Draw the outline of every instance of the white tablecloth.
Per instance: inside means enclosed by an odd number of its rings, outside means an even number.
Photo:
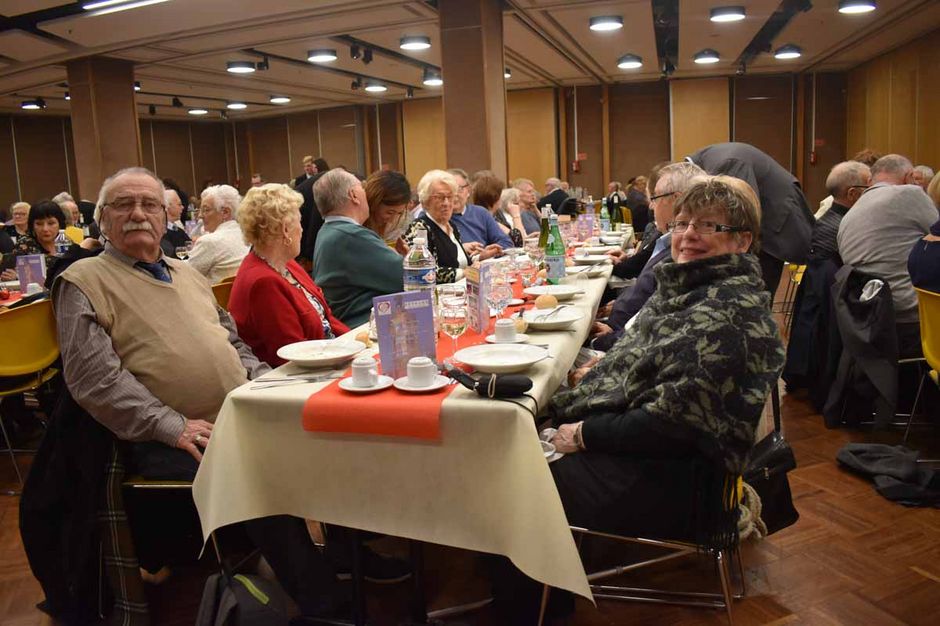
[[[540,448],[533,416],[511,403],[487,400],[457,385],[442,405],[440,442],[372,436],[323,434],[303,431],[300,410],[310,394],[327,383],[310,383],[258,390],[246,385],[230,392],[218,416],[213,435],[194,483],[193,493],[206,539],[216,528],[253,518],[283,514],[471,550],[506,555],[531,578],[591,598],[589,586],[556,489]],[[535,383],[532,392],[542,407],[563,380],[587,334],[610,271],[602,277],[577,281],[586,291],[573,302],[586,314],[569,332],[530,332],[530,343],[549,344],[553,358],[537,363],[528,373]],[[349,401],[368,402],[368,395]],[[288,364],[277,371],[294,371]]]

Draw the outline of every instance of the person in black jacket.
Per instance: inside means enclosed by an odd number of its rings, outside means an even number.
[[[562,188],[562,181],[554,177],[546,179],[545,188],[545,194],[538,202],[538,207],[541,208],[547,204],[551,206],[552,211],[556,214],[561,214],[563,205],[574,208],[574,214],[576,214],[577,203],[565,203],[569,200],[569,196]]]
[[[295,178],[293,182],[293,186],[295,189],[301,185],[305,181],[311,178],[317,174],[318,170],[313,157],[309,155],[303,157],[302,162],[304,172]]]

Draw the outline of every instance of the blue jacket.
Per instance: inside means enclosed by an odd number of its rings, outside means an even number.
[[[461,240],[465,242],[481,242],[484,246],[496,243],[506,249],[514,247],[508,235],[504,233],[492,215],[483,206],[467,204],[463,213],[458,215],[456,212],[452,215],[451,222],[457,225]]]

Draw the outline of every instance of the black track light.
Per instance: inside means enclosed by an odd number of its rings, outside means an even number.
[[[350,48],[350,57],[354,60],[358,60],[361,56],[361,48],[357,45],[352,45]]]
[[[267,56],[264,56],[262,60],[256,64],[257,70],[261,71],[265,71],[270,68],[269,59]]]
[[[148,106],[148,111],[150,116],[155,116],[156,114],[156,107],[153,103]]]
[[[414,97],[414,91],[413,87],[408,86],[406,90],[406,98],[410,99]]]
[[[182,102],[178,97],[174,96],[172,99],[171,103],[174,108],[181,108],[184,106]]]
[[[373,59],[373,53],[372,49],[366,48],[363,55],[363,63],[367,65],[371,63]]]

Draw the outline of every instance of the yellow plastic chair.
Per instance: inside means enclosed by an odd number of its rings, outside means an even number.
[[[226,310],[232,289],[234,279],[231,279],[212,285],[212,289],[219,306]]]
[[[84,238],[84,234],[82,229],[74,226],[69,226],[64,229],[66,235],[73,243],[78,244],[82,242]]]
[[[51,380],[59,371],[52,366],[59,356],[55,321],[51,301],[44,300],[0,313],[0,334],[5,340],[4,350],[0,350],[0,403],[7,397],[34,390]],[[15,453],[0,414],[0,429],[10,458],[21,486],[23,485],[23,478],[16,461]]]
[[[926,379],[930,378],[935,385],[940,387],[940,378],[937,373],[940,368],[940,293],[915,288],[918,300],[920,329],[921,333],[922,351],[929,369],[922,376],[904,435],[903,442],[907,440],[914,414],[920,401]]]
[[[632,225],[632,213],[629,207],[621,206],[620,208],[622,219],[622,223]]]

